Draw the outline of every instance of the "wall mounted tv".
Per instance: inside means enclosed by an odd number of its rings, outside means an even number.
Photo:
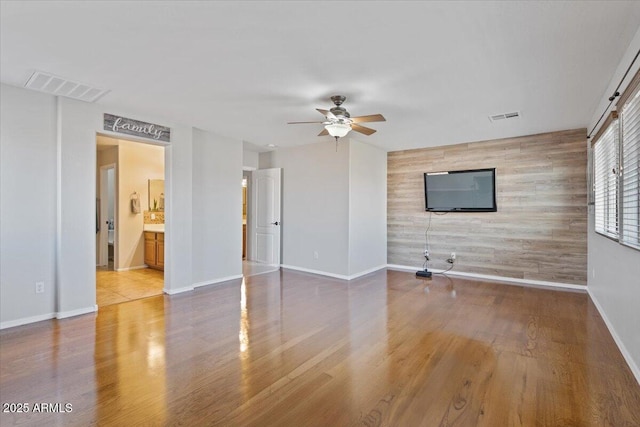
[[[483,169],[424,173],[424,180],[426,211],[439,212],[497,212],[495,185],[495,168]]]

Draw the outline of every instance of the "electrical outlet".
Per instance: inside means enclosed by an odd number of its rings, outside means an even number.
[[[313,254],[315,260],[318,260],[319,258],[319,256],[318,251],[314,251]]]
[[[35,285],[35,293],[44,293],[44,282],[36,282]]]
[[[426,248],[423,253],[425,257],[428,257],[429,256],[429,252]]]
[[[456,258],[456,254],[455,252],[451,252],[451,254],[450,258],[453,260],[457,259]]]

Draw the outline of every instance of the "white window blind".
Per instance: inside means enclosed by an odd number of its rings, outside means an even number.
[[[640,87],[629,97],[622,110],[622,133],[621,160],[622,166],[620,184],[621,226],[619,241],[622,243],[640,249],[640,141]]]
[[[619,137],[618,120],[613,120],[606,130],[594,144],[594,193],[595,215],[595,231],[612,238],[618,239],[618,157],[619,147],[618,143]]]

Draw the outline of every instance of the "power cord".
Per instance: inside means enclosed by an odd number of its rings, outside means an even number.
[[[430,251],[429,238],[429,232],[431,227],[431,223],[433,211],[429,211],[428,223],[425,232],[425,247],[424,254],[425,260],[423,264],[423,270],[427,272]],[[446,261],[452,265],[448,269],[441,272],[432,272],[433,274],[437,274],[446,275],[446,273],[450,271],[454,268],[454,264],[455,260],[450,258]],[[448,212],[438,213],[436,211],[436,215],[446,215]]]
[[[441,272],[431,272],[434,274],[439,274],[447,276],[446,275],[446,273],[452,270],[454,266],[453,262],[450,267],[448,269]]]

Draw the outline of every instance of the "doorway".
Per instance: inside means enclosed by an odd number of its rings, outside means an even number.
[[[97,253],[98,261],[97,266],[110,271],[116,269],[114,264],[116,248],[115,229],[115,212],[116,198],[115,187],[116,163],[110,163],[99,168],[100,177],[99,180],[99,190],[98,207],[99,211],[96,229],[98,234],[98,244]]]
[[[96,139],[97,149],[97,186],[96,190],[98,209],[96,233],[97,257],[96,280],[96,299],[99,307],[163,294],[164,285],[164,207],[165,203],[164,184],[165,146],[156,145],[98,134]]]
[[[279,270],[280,266],[281,215],[280,198],[282,169],[261,169],[243,172],[243,273],[245,277]]]
[[[249,202],[248,197],[249,187],[249,183],[251,179],[251,172],[247,171],[243,171],[242,188],[242,255],[242,260],[244,261],[248,259],[248,246],[247,229],[249,209],[248,210]]]

